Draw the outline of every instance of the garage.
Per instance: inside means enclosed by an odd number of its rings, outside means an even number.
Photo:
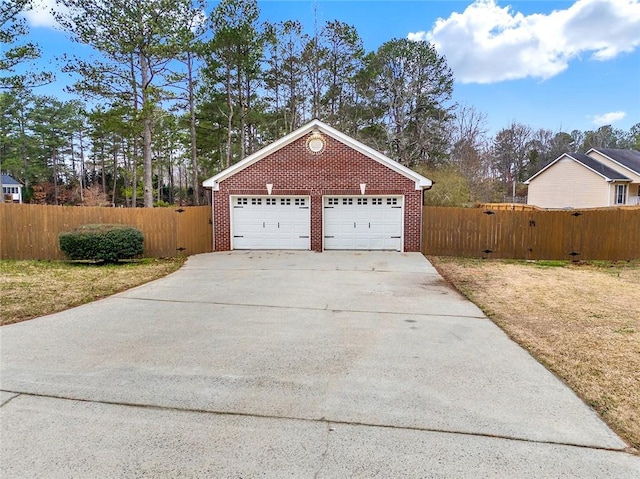
[[[232,249],[285,249],[310,250],[310,211],[309,198],[302,196],[232,196],[231,200],[232,210]]]
[[[213,244],[216,252],[236,249],[279,250],[383,250],[405,252],[421,252],[422,220],[424,199],[433,182],[382,153],[318,120],[313,120],[245,157],[203,182],[203,186],[211,190]]]
[[[324,250],[385,250],[402,251],[402,220],[403,216],[401,196],[326,196],[323,200],[324,238]]]

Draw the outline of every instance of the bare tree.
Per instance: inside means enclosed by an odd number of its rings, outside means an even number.
[[[530,127],[526,125],[513,121],[508,127],[499,131],[493,142],[493,164],[495,171],[505,190],[505,194],[511,194],[515,188],[517,182],[526,180],[528,161],[528,147],[532,132]]]

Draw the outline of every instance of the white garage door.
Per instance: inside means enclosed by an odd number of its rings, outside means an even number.
[[[399,196],[363,196],[351,197],[325,196],[323,201],[324,223],[324,249],[359,250],[402,250],[403,198]]]
[[[298,196],[231,196],[232,249],[299,249],[306,250],[310,249],[310,197]]]

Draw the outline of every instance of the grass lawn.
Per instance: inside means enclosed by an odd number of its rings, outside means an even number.
[[[97,264],[59,261],[26,261],[0,260],[0,324],[5,325],[60,311],[117,293],[164,276],[178,269],[184,262],[185,258],[172,258],[168,259],[146,259],[124,262],[117,264]]]
[[[619,263],[594,262],[589,264],[545,261],[537,262],[428,257],[442,275],[478,306],[513,339],[570,386],[585,402],[592,406],[613,429],[636,449],[640,449],[640,261]]]

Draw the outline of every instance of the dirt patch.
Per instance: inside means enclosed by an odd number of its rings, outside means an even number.
[[[636,449],[640,449],[640,328],[640,262],[579,264],[559,262],[525,262],[429,257],[441,274],[477,305],[512,338],[569,385],[585,402],[593,407],[607,423]]]
[[[169,259],[148,259],[117,264],[102,265],[57,261],[20,261],[0,260],[0,324],[5,325],[60,311],[117,293],[164,276],[178,269],[184,262],[184,258],[173,258]]]

